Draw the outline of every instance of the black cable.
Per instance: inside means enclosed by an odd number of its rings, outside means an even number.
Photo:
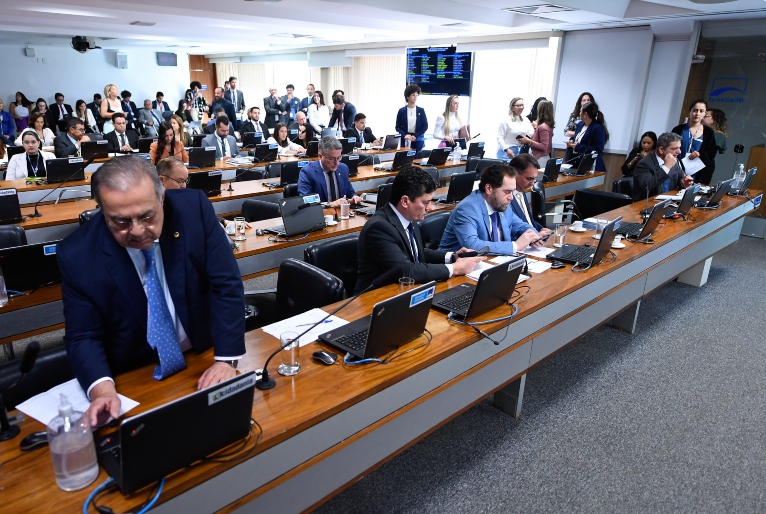
[[[426,342],[401,353],[398,353],[399,349],[398,347],[395,349],[382,359],[375,358],[371,358],[355,360],[351,360],[349,359],[354,356],[348,353],[343,357],[343,365],[379,364],[382,365],[387,364],[400,357],[414,351],[428,347],[433,338],[432,334],[428,329],[424,328],[424,332],[428,334]]]

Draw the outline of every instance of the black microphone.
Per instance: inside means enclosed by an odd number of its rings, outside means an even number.
[[[477,134],[469,138],[468,141],[471,141],[481,135],[481,133],[477,133]]]
[[[59,189],[67,182],[71,179],[77,174],[87,168],[94,160],[96,156],[93,156],[80,167],[66,179],[35,203],[34,208],[34,213],[27,216],[31,218],[40,217],[43,215],[37,210],[38,204],[42,201],[55,191]]]
[[[304,335],[312,330],[331,316],[335,314],[363,294],[371,290],[379,288],[392,283],[403,274],[403,266],[396,266],[377,278],[366,288],[359,293],[350,298],[339,307],[315,323],[294,339],[298,340]],[[261,378],[256,381],[255,386],[260,390],[265,390],[273,388],[276,384],[275,379],[270,378],[267,369],[270,360],[284,349],[281,344],[279,348],[269,356],[263,368]]]
[[[230,192],[234,191],[232,187],[232,182],[235,181],[240,176],[251,170],[251,168],[245,168],[243,169],[239,169],[235,171],[235,177],[229,180],[229,187],[225,190]],[[239,173],[236,172],[239,171]]]
[[[567,164],[571,162],[584,156],[587,152],[586,153],[579,154],[581,153],[576,153],[573,155],[575,156],[570,159],[562,163],[563,164]],[[591,156],[595,159],[598,155],[596,151],[591,151]]]
[[[17,380],[2,390],[4,392],[18,384],[33,367],[40,351],[40,344],[36,341],[32,341],[26,348],[19,367],[20,375]],[[6,409],[1,394],[0,397],[0,441],[9,440],[16,436],[20,433],[20,429],[17,425],[11,426],[9,422]]]

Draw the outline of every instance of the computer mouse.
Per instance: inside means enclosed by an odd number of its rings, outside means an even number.
[[[265,234],[261,228],[257,228],[256,230],[256,234],[257,236],[261,236]]]
[[[551,266],[552,269],[558,269],[563,268],[565,267],[565,263],[561,261],[552,261]]]
[[[334,353],[328,352],[323,350],[319,350],[314,352],[312,356],[314,360],[320,363],[328,366],[334,364],[338,357],[338,355]]]
[[[38,449],[48,445],[48,439],[46,431],[41,431],[39,432],[35,432],[25,437],[20,443],[20,451],[30,451]]]

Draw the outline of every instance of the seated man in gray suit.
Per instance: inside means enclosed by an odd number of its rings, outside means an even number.
[[[230,119],[224,114],[216,117],[215,122],[216,129],[214,134],[210,134],[202,139],[201,146],[205,147],[216,146],[216,160],[239,156],[236,138],[232,135],[229,135],[230,131]]]
[[[138,122],[143,125],[147,136],[153,137],[157,135],[157,130],[163,119],[161,112],[157,109],[153,109],[151,100],[147,99],[144,102],[144,108],[138,112]]]
[[[677,160],[681,152],[681,136],[672,132],[665,132],[658,137],[655,152],[641,159],[634,169],[634,177],[633,200],[638,201],[650,196],[661,194],[670,190],[685,188],[693,184],[693,177],[685,174],[681,163]]]
[[[85,134],[84,123],[80,118],[74,117],[70,117],[67,122],[67,133],[58,136],[54,140],[54,148],[56,157],[60,158],[64,157],[80,155],[80,143],[92,140]]]

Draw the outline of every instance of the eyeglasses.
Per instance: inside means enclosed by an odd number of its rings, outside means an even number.
[[[334,163],[336,163],[340,161],[341,159],[341,157],[332,157],[324,155],[323,154],[322,158]]]
[[[118,232],[125,232],[131,230],[134,222],[145,229],[153,227],[157,220],[157,215],[153,214],[139,219],[132,219],[128,220],[124,219],[116,219],[106,220],[109,227]]]
[[[516,104],[512,107],[519,108],[523,108],[524,106],[524,104]]]
[[[163,178],[171,180],[175,182],[180,186],[181,185],[188,185],[190,181],[190,178],[182,179],[178,179],[171,177],[162,175]]]

